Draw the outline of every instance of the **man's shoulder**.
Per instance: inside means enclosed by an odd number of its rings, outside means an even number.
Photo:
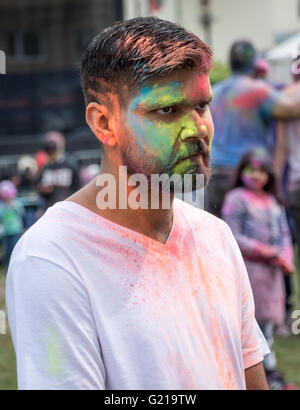
[[[236,100],[238,98],[249,94],[253,98],[263,99],[268,97],[272,93],[272,89],[275,93],[275,90],[271,86],[264,81],[256,79],[254,79],[249,76],[241,75],[232,76],[219,83],[215,84],[212,89],[213,89],[214,98],[212,106],[214,106],[214,102],[217,104],[220,99]]]
[[[300,82],[293,82],[285,87],[282,91],[283,95],[288,97],[291,98],[295,98],[299,96],[300,92]]]
[[[175,203],[176,208],[185,218],[185,219],[189,220],[192,224],[199,223],[202,228],[207,227],[213,227],[213,229],[224,231],[228,230],[227,224],[223,220],[208,212],[202,209],[195,207],[188,203],[176,198]]]
[[[24,233],[17,243],[13,251],[10,261],[7,278],[15,283],[19,283],[24,275],[29,278],[30,284],[34,281],[36,287],[43,287],[51,281],[56,281],[61,284],[68,278],[81,282],[82,280],[82,273],[79,268],[78,260],[84,252],[84,241],[80,241],[78,231],[80,223],[74,228],[74,221],[71,216],[60,207],[60,202],[47,210],[45,214],[31,227]],[[72,239],[79,237],[77,241]]]
[[[12,258],[13,261],[20,260],[24,260],[33,257],[42,258],[46,260],[52,260],[54,261],[57,256],[62,259],[66,258],[71,251],[72,245],[72,238],[79,229],[80,219],[70,212],[67,206],[63,205],[65,201],[56,204],[48,209],[42,217],[37,221],[22,235],[15,248]]]
[[[256,80],[249,76],[243,75],[232,75],[219,82],[215,83],[212,87],[213,90],[216,90],[221,89],[228,86],[233,87],[238,86],[242,84],[247,87],[248,86],[250,87],[256,84]]]
[[[216,82],[217,83],[213,84],[212,89],[214,95],[217,94],[218,94],[218,92],[223,90],[225,88],[232,84],[234,81],[233,77],[231,76],[222,81]]]
[[[262,94],[267,97],[270,94],[279,94],[279,90],[278,92],[273,85],[264,80],[260,79],[256,79],[249,76],[242,76],[237,83],[238,87],[244,95],[245,94],[249,93],[254,94],[252,93]]]
[[[211,260],[227,262],[231,265],[237,263],[239,264],[241,259],[239,249],[235,239],[230,228],[226,222],[204,210],[198,209],[182,201],[178,200],[175,205],[180,209],[181,219],[183,220],[186,238],[193,238],[193,246],[197,249],[201,249],[201,253],[202,257],[208,256]]]

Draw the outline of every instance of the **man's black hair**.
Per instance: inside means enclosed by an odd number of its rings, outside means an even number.
[[[196,36],[178,25],[155,17],[146,17],[144,18],[137,18],[117,23],[98,34],[90,43],[83,56],[81,67],[81,82],[86,104],[101,99],[101,94],[118,92],[120,84],[126,84],[130,87],[139,87],[152,78],[165,76],[177,70],[198,68],[208,73],[211,67],[212,53],[211,49]]]
[[[254,68],[257,56],[256,51],[252,43],[248,41],[238,41],[233,44],[230,51],[230,64],[233,72],[242,72],[248,73],[255,69]]]

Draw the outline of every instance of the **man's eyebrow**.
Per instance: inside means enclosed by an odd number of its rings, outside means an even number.
[[[168,99],[161,97],[163,98],[159,98],[155,101],[144,101],[140,102],[137,106],[141,108],[151,109],[154,108],[161,106],[161,107],[177,105],[187,102],[187,99],[182,97],[178,98],[180,97],[169,97]]]
[[[176,98],[177,97],[171,98],[167,101],[163,99],[152,102],[150,101],[146,101],[140,102],[136,107],[148,109],[149,110],[154,109],[158,107],[174,106],[181,105],[190,105],[194,104],[186,97]],[[212,102],[213,98],[213,94],[208,95],[210,96],[204,96],[201,98],[197,99],[197,104],[206,103],[210,104],[208,103]]]
[[[212,102],[213,98],[213,94],[211,94],[207,96],[203,96],[198,99],[196,100],[200,102],[204,102],[208,103]]]

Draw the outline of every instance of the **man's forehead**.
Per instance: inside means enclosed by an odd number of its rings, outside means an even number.
[[[205,73],[190,73],[190,76],[184,75],[186,76],[175,75],[170,78],[170,77],[161,78],[153,80],[149,83],[137,91],[131,102],[131,106],[137,106],[141,104],[146,105],[144,104],[150,105],[158,103],[163,104],[186,102],[198,101],[200,99],[206,99],[211,97],[212,93],[210,84],[209,75]]]

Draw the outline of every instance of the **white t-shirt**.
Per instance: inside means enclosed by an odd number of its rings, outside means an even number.
[[[9,322],[17,357],[18,384],[20,389],[135,389],[139,390],[232,389],[245,389],[244,370],[262,361],[269,349],[254,319],[254,304],[246,270],[238,247],[228,226],[222,221],[175,198],[174,205],[174,223],[166,244],[162,244],[136,232],[113,223],[77,204],[65,201],[52,206],[38,222],[25,233],[14,249],[7,278],[7,306]]]

